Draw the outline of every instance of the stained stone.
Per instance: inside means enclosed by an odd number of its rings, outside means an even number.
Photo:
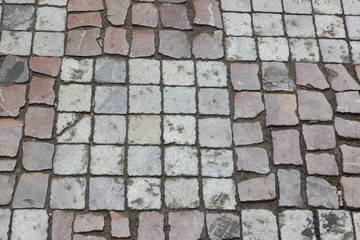
[[[200,89],[198,93],[198,107],[200,114],[209,115],[227,115],[230,113],[229,102],[229,93],[227,89],[211,88],[200,88]]]
[[[26,85],[14,85],[10,86],[6,86],[0,87],[1,98],[0,99],[0,116],[16,117],[20,114],[20,109],[24,106],[26,102],[25,98],[26,90]]]
[[[127,113],[127,88],[122,86],[97,86],[95,92],[95,106],[94,110],[96,113],[119,114],[123,114]]]
[[[91,174],[96,175],[123,175],[124,171],[124,147],[120,146],[108,145],[96,145],[91,147],[91,157],[90,170]]]
[[[203,198],[205,205],[206,209],[213,209],[234,210],[237,204],[235,197],[236,193],[236,189],[235,184],[232,179],[220,178],[222,179],[210,178],[203,178]]]
[[[26,58],[22,58],[10,55],[7,55],[2,63],[0,71],[0,83],[23,83],[28,81],[29,79],[29,71],[28,62]]]
[[[242,227],[242,236],[244,240],[254,240],[252,239],[261,240],[270,240],[268,239],[277,240],[278,238],[278,228],[276,220],[276,217],[273,212],[269,210],[259,209],[251,209],[249,210],[243,210],[241,215]]]
[[[162,75],[163,83],[166,85],[174,85],[189,86],[194,85],[195,81],[195,77],[194,62],[189,60],[166,60],[162,61]]]
[[[193,41],[193,54],[195,58],[206,59],[218,59],[223,57],[224,55],[224,50],[222,45],[223,35],[222,31],[218,30],[212,33],[212,35],[207,33],[202,33],[195,37]]]
[[[263,86],[266,91],[286,91],[290,92],[294,90],[295,88],[295,84],[293,79],[289,76],[289,72],[285,64],[286,63],[274,62],[263,62],[262,64],[262,68]]]
[[[7,31],[3,30],[1,35],[0,48],[0,54],[3,55],[17,55],[26,56],[30,55],[31,49],[32,36],[33,36],[31,32],[15,31]],[[34,44],[33,48],[35,54],[39,54],[38,53],[36,48],[38,39],[34,38]],[[20,69],[24,68],[21,65],[17,65],[15,69]],[[13,76],[8,76],[13,78]]]
[[[238,238],[240,237],[240,217],[232,213],[208,213],[206,215],[207,231],[210,239],[213,240],[218,240]]]
[[[201,154],[202,176],[211,177],[230,177],[232,176],[234,167],[233,166],[233,156],[232,151],[228,150],[224,150],[206,149],[202,150],[201,149]]]
[[[197,61],[196,65],[196,69],[197,81],[200,87],[226,87],[227,85],[227,69],[226,65],[222,62],[212,61]]]
[[[123,25],[126,19],[127,14],[131,1],[129,0],[118,1],[116,0],[106,0],[107,12],[107,17],[108,21],[114,25]]]
[[[49,217],[46,210],[15,210],[13,214],[12,221],[12,230],[11,228],[12,234],[11,239],[32,240],[36,239],[39,240],[47,240],[48,225],[48,221]]]
[[[170,230],[169,235],[170,239],[175,240],[181,240],[200,239],[204,228],[204,213],[196,210],[191,211],[171,212],[169,214],[169,220]]]
[[[277,172],[279,184],[279,190],[280,194],[279,203],[280,206],[293,206],[300,207],[304,205],[304,203],[301,194],[301,175],[299,171],[292,169],[287,170],[285,169],[279,169]]]
[[[36,16],[37,14],[35,28],[38,31],[63,31],[65,30],[66,20],[66,13],[67,13],[65,8],[51,7],[38,7],[40,8],[37,8]]]
[[[13,157],[17,155],[20,142],[22,138],[22,135],[23,123],[19,121],[11,119],[1,119],[0,122],[0,156]]]
[[[226,55],[226,59],[230,61],[254,61],[257,59],[256,44],[254,38],[248,37],[228,37],[225,39]]]
[[[167,115],[166,117],[165,115],[163,122],[164,130],[163,137],[166,145],[167,144],[172,143],[186,145],[184,144],[188,144],[190,145],[195,144],[196,138],[196,120],[194,116],[188,116],[190,115],[185,116],[177,115]]]
[[[196,176],[198,173],[198,162],[197,151],[195,147],[185,146],[169,146],[165,148],[164,160],[165,160],[164,166],[164,170],[167,176],[172,176],[185,175]]]
[[[81,27],[97,27],[101,28],[102,26],[102,21],[100,12],[88,12],[84,13],[69,13],[68,16],[67,25],[68,29],[71,29]]]
[[[53,209],[84,209],[85,207],[86,180],[85,178],[81,177],[69,177],[65,178],[54,178],[51,184],[50,207]]]
[[[165,198],[165,202],[167,207],[171,209],[195,208],[199,207],[200,201],[198,193],[199,191],[199,187],[198,180],[195,178],[189,179],[191,178],[172,178],[166,180],[164,185],[165,191],[164,190]]]
[[[90,115],[79,114],[73,113],[60,113],[57,120],[56,127],[57,141],[61,143],[88,143],[90,138],[91,130],[91,119]]]
[[[159,36],[160,38],[159,53],[160,53],[166,56],[178,59],[185,58],[190,58],[191,56],[191,45],[188,40],[187,35],[183,32],[175,30],[160,30]]]
[[[314,220],[312,211],[307,210],[285,210],[279,214],[279,224],[281,236],[282,239],[303,240],[316,240],[314,225]]]
[[[3,12],[3,17],[2,24],[4,28],[4,29],[11,30],[29,30],[32,26],[34,22],[34,16],[35,10],[34,6],[26,5],[4,5]]]
[[[2,193],[0,196],[0,205],[7,205],[11,203],[13,193],[16,180],[16,176],[14,175],[0,175],[0,192]]]
[[[319,224],[320,238],[324,240],[351,240],[355,239],[351,216],[349,211],[341,210],[317,210],[319,220]]]
[[[335,209],[339,208],[339,202],[337,192],[337,188],[325,180],[321,178],[315,177],[307,177],[306,182],[306,190],[308,202],[309,205],[315,207],[322,207]]]
[[[259,201],[272,200],[276,198],[276,187],[275,176],[272,172],[270,175],[263,177],[254,178],[240,182],[238,185],[239,197],[241,202],[252,201]]]
[[[89,210],[125,210],[125,187],[123,178],[116,177],[110,178],[102,177],[97,178],[90,178],[89,195]]]
[[[143,178],[129,178],[127,181],[127,206],[132,209],[144,210],[151,209],[160,209],[162,204],[161,203],[161,197],[160,184],[161,182],[159,178],[147,178],[141,177]],[[139,229],[140,232],[140,226]]]
[[[91,59],[85,59],[79,60],[72,58],[64,58],[62,61],[61,72],[61,76],[60,74],[61,80],[62,80],[66,82],[80,82],[84,83],[93,81],[92,80],[93,74],[93,60]]]

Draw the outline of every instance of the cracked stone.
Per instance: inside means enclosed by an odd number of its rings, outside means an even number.
[[[87,12],[85,13],[69,13],[67,19],[67,25],[68,29],[71,29],[81,27],[97,27],[101,28],[102,27],[102,23],[101,16],[100,12]]]
[[[206,33],[202,33],[195,37],[193,41],[193,46],[192,51],[195,58],[204,59],[218,59],[223,57],[224,55],[224,50],[222,45],[223,35],[222,31],[218,30],[216,31],[215,31],[211,34]]]
[[[127,180],[127,204],[129,208],[134,209],[142,210],[153,209],[160,209],[162,204],[161,203],[160,179],[156,178],[131,178]],[[141,228],[139,227],[138,231],[140,232]],[[141,237],[137,239],[142,239]]]
[[[72,212],[67,212],[59,210],[55,210],[52,215],[52,223],[51,236],[53,240],[61,240],[65,238],[66,239],[70,239],[72,234],[72,228],[74,217],[74,213]]]
[[[281,236],[282,239],[305,240],[314,240],[316,239],[313,213],[308,210],[285,210],[279,214],[279,224]]]
[[[24,106],[26,102],[25,98],[26,90],[26,85],[13,85],[11,86],[6,86],[0,87],[0,116],[3,117],[16,117],[20,114],[20,109]]]
[[[67,40],[65,54],[67,55],[87,57],[88,56],[94,56],[99,55],[102,53],[101,46],[100,33],[100,29],[98,28],[88,28],[90,29],[80,30],[69,30],[67,34]]]
[[[307,63],[296,63],[295,65],[296,79],[296,83],[299,85],[306,87],[310,86],[317,89],[324,90],[330,88],[330,86],[326,79],[324,75],[319,68],[317,64]]]
[[[91,132],[91,119],[90,115],[82,115],[74,113],[60,113],[57,120],[56,127],[57,141],[60,143],[89,143],[90,136]]]
[[[211,240],[215,240],[230,239],[240,237],[240,220],[239,216],[236,215],[231,213],[207,213],[206,216],[207,229],[209,237]]]
[[[235,184],[232,179],[203,178],[203,198],[205,205],[206,209],[215,209],[230,210],[234,210],[237,204],[235,197],[236,193],[236,189]]]

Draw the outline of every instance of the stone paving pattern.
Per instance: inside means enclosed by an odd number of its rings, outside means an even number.
[[[44,239],[67,240],[137,239],[142,240],[195,240],[199,239],[290,240],[343,240],[360,239],[360,64],[360,12],[360,0],[133,0],[1,0],[0,78],[0,239],[40,240]]]

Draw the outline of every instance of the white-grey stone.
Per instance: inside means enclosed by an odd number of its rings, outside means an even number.
[[[91,116],[87,114],[67,113],[59,113],[57,117],[56,130],[57,138],[57,142],[62,143],[89,143],[90,139],[91,129]]]
[[[123,86],[97,86],[95,92],[95,106],[94,110],[96,113],[119,114],[123,114],[127,113],[127,88]]]
[[[93,59],[83,59],[79,60],[72,58],[65,58],[62,60],[61,73],[61,80],[65,81],[66,82],[77,82],[88,83],[92,81],[93,73]]]
[[[89,146],[81,144],[73,145],[66,144],[56,145],[54,160],[54,174],[64,175],[83,174],[87,173],[88,164],[89,160],[88,156],[89,154]]]
[[[285,15],[285,22],[287,35],[290,37],[315,37],[315,31],[312,16],[308,15]],[[294,1],[298,1],[300,0],[296,0]],[[288,2],[290,1],[285,1]]]
[[[143,210],[148,209],[160,209],[162,204],[161,203],[160,183],[161,183],[160,179],[156,178],[129,178],[127,181],[127,205],[132,209],[139,209]]]
[[[91,155],[90,170],[91,174],[98,175],[124,175],[124,166],[125,158],[124,147],[120,146],[106,145],[96,145],[91,147]]]
[[[299,171],[294,169],[280,169],[277,171],[279,186],[279,190],[280,194],[279,203],[280,206],[295,206],[300,207],[304,205],[301,194],[301,175]]]
[[[351,41],[350,43],[351,47],[351,51],[353,62],[356,64],[360,64],[360,41]]]
[[[33,54],[35,54],[41,56],[52,56],[59,57],[64,55],[64,45],[65,35],[64,33],[54,32],[36,32],[35,35],[33,43]]]
[[[274,215],[272,211],[268,210],[260,209],[252,209],[248,210],[243,210],[241,213],[243,240],[254,240],[252,239],[260,240],[278,240],[278,228],[276,220],[276,216]]]
[[[11,240],[35,240],[33,239],[42,240],[46,240],[47,238],[48,223],[49,217],[46,210],[15,210],[13,215],[12,222],[12,233]]]
[[[194,208],[199,207],[200,202],[198,193],[199,191],[199,186],[198,182],[196,178],[189,179],[181,178],[172,178],[166,180],[164,185],[165,187],[165,202],[167,207],[173,209]]]
[[[221,0],[221,4],[222,10],[227,11],[246,12],[251,12],[251,0]]]
[[[270,172],[269,162],[269,158],[266,149],[257,147],[245,147],[241,148],[236,148],[237,161],[237,165],[238,171],[247,171],[254,172],[262,174],[266,174]]]
[[[84,209],[85,207],[86,180],[85,178],[67,177],[69,178],[54,178],[51,184],[50,207],[53,209]],[[35,239],[37,238],[32,238]]]
[[[126,73],[126,61],[120,58],[112,57],[104,56],[106,57],[101,57],[96,60],[95,71],[95,80],[96,82],[107,83],[125,83],[127,74]]]
[[[359,15],[360,13],[360,2],[357,0],[346,0],[348,1],[343,1],[343,6],[345,14],[349,14],[350,15],[354,14],[355,15]]]
[[[226,55],[226,59],[230,61],[253,61],[257,59],[256,47],[254,38],[246,37],[226,37],[225,39]]]
[[[133,85],[129,87],[129,112],[132,113],[154,113],[159,114],[161,111],[161,95],[160,88],[159,86],[143,85]]]
[[[342,12],[341,0],[312,0],[314,12],[316,13],[335,14],[341,14]]]
[[[310,206],[319,207],[331,208],[335,209],[339,208],[339,201],[337,193],[337,188],[325,180],[321,178],[315,177],[307,177],[306,182],[306,191],[307,195],[308,203]]]
[[[319,225],[320,237],[323,240],[353,240],[355,239],[351,216],[349,211],[341,210],[318,210]]]
[[[185,146],[169,146],[165,148],[164,159],[164,170],[166,175],[169,176],[187,175],[192,176],[198,176],[198,163],[197,150],[195,147]]]
[[[193,87],[165,87],[163,91],[164,105],[164,112],[167,113],[195,113],[196,111],[196,89]]]
[[[129,79],[130,83],[137,84],[156,84],[160,83],[160,61],[152,59],[130,59],[129,62]]]
[[[279,214],[279,224],[281,236],[282,239],[301,240],[315,240],[316,238],[314,227],[314,221],[312,212],[308,210],[285,210]]]
[[[229,119],[215,118],[205,118],[203,119],[199,119],[199,141],[201,146],[206,147],[222,148],[223,147],[231,147],[232,143],[232,139],[231,124]]]
[[[37,16],[36,20],[35,29],[38,31],[64,31],[65,29],[66,17],[66,12],[67,14],[66,8],[50,7],[40,7],[38,8],[37,9]]]
[[[230,177],[232,176],[234,167],[233,166],[233,154],[231,150],[218,150],[208,149],[204,149],[202,150],[201,151],[201,166],[202,176],[211,177]]]
[[[204,87],[226,87],[227,85],[227,69],[226,65],[222,62],[218,62],[212,61],[208,62],[202,61],[198,61],[196,64],[196,70],[197,82],[199,86]]]
[[[89,112],[91,108],[92,85],[75,84],[71,84],[69,85],[61,85],[59,89],[57,111],[61,111],[82,112],[85,111]]]
[[[287,1],[283,1],[284,7],[284,11],[288,13],[307,14],[311,14],[312,12],[311,0],[285,0]]]
[[[122,144],[125,142],[126,128],[126,119],[124,116],[112,115],[96,115],[94,118],[95,122],[94,127],[94,134],[93,139],[95,143],[106,144]]]
[[[89,187],[89,210],[125,210],[125,192],[124,179],[116,177],[112,178],[98,177],[100,178],[90,178]]]
[[[165,60],[163,61],[162,62],[162,70],[163,84],[167,85],[171,85],[188,86],[194,85],[195,81],[194,72],[194,64],[192,61],[182,60]]]
[[[225,32],[227,36],[252,36],[253,32],[252,30],[251,19],[251,15],[247,13],[235,13],[225,12],[224,14],[223,12],[223,17]]]
[[[66,6],[68,1],[69,0],[39,0],[38,3],[40,5],[47,5],[62,6]]]
[[[130,146],[128,150],[127,165],[127,171],[130,176],[161,176],[161,161],[160,159],[161,155],[161,151],[160,147],[152,146]]]
[[[199,111],[201,114],[210,115],[229,115],[230,111],[229,102],[229,93],[227,89],[211,88],[201,88],[198,93],[198,105]]]
[[[319,57],[320,59],[319,53],[319,49],[317,41],[313,39],[304,39],[291,38],[289,41],[290,51],[292,55],[291,58],[296,61],[301,62],[319,62]]]
[[[348,63],[350,59],[349,58],[349,51],[347,42],[343,40],[327,39],[319,39],[319,43],[321,52],[323,59],[324,63],[325,62]]]
[[[359,24],[360,18],[359,16],[345,16],[346,24],[348,32],[349,38],[353,40],[360,40],[360,28]]]
[[[206,214],[206,219],[208,234],[210,239],[213,240],[218,240],[229,239],[240,238],[241,231],[240,218],[240,217],[234,214],[230,213],[210,213]]]
[[[161,119],[159,115],[129,115],[128,136],[128,142],[131,144],[155,144],[159,145],[161,142],[161,129],[160,122],[161,124]]]
[[[235,184],[232,179],[220,178],[222,179],[208,178],[204,178],[202,182],[203,184],[203,198],[205,205],[206,209],[211,209],[234,210],[237,204],[235,197],[236,193],[236,189]]]
[[[34,16],[35,10],[34,6],[24,5],[5,5],[3,9],[3,14],[2,26],[7,30],[29,30],[32,26],[34,22]]]
[[[259,50],[260,58],[263,61],[288,61],[289,55],[289,49],[287,39],[282,37],[260,37],[258,41],[258,46]]]
[[[280,14],[257,13],[256,13],[252,14],[253,18],[254,34],[258,36],[283,36],[284,34],[282,20],[282,15]]]
[[[10,225],[11,211],[10,209],[0,209],[0,239],[6,240],[7,238],[8,240],[8,235]]]
[[[354,212],[352,213],[355,229],[355,234],[356,236],[360,236],[360,213],[358,212]]]
[[[317,35],[320,37],[335,38],[345,38],[345,30],[343,20],[341,17],[329,15],[315,15],[315,22],[317,31]]]
[[[32,34],[31,32],[27,32],[7,31],[2,31],[1,35],[0,48],[0,55],[15,55],[26,56],[30,55],[31,50]]]
[[[170,115],[166,115],[165,117],[164,115],[163,126],[164,130],[163,137],[165,141],[165,144],[173,143],[180,144],[186,144],[190,145],[195,144],[196,138],[196,132],[195,128],[196,126],[196,122],[195,117],[191,116]]]

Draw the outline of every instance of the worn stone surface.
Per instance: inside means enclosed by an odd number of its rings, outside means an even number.
[[[86,12],[84,13],[70,13],[67,18],[67,27],[70,29],[87,26],[85,27],[97,27],[101,28],[102,27],[102,23],[101,16],[99,12]]]
[[[108,21],[114,25],[123,25],[126,19],[127,14],[131,1],[129,0],[120,1],[114,0],[106,0],[107,12],[107,17]]]
[[[204,213],[196,210],[192,211],[174,212],[169,212],[169,223],[170,227],[169,238],[176,240],[199,239],[201,237],[205,223],[204,218]]]
[[[78,112],[83,111],[90,111],[91,105],[91,91],[92,87],[89,85],[71,84],[69,85],[61,85],[58,91],[58,101],[57,110],[64,111]],[[78,94],[74,95],[75,91]]]
[[[230,177],[232,176],[234,167],[233,166],[233,156],[232,151],[226,150],[203,150],[202,149],[201,154],[202,176],[213,177]]]
[[[298,124],[299,122],[298,118],[296,114],[297,107],[297,103],[296,96],[291,94],[264,94],[265,105],[266,111],[266,126],[282,126],[280,125],[288,126],[293,126]]]
[[[163,123],[164,129],[163,137],[166,144],[172,143],[184,145],[187,144],[194,144],[196,139],[196,121],[194,117],[192,116],[169,115],[168,115],[164,117],[164,119]]]
[[[129,113],[148,113],[159,114],[161,111],[161,94],[160,87],[156,86],[146,85],[139,85],[135,86],[129,86]],[[167,88],[165,88],[164,93],[164,100],[165,98],[164,105],[165,111],[168,112],[166,104],[174,104],[170,99],[166,99],[169,94],[167,94]],[[146,102],[148,104],[143,104]],[[195,91],[194,94],[195,96]],[[191,102],[191,97],[190,100]],[[176,99],[179,100],[181,99]]]
[[[171,57],[177,59],[186,58],[190,58],[191,56],[191,45],[188,40],[187,35],[183,32],[175,30],[160,30],[159,34],[160,42],[159,48],[158,52],[166,56]]]
[[[192,28],[189,22],[187,14],[187,10],[186,6],[181,5],[169,4],[165,4],[161,7],[160,11],[161,21],[163,26],[165,27],[169,27],[177,29],[190,29]]]
[[[356,90],[360,90],[360,85],[353,78],[348,72],[344,66],[340,64],[326,64],[325,66],[328,76],[327,78],[333,90],[337,91]]]
[[[30,55],[32,38],[32,33],[28,32],[12,31],[2,31],[0,46],[0,54],[5,55],[15,55],[26,56]],[[34,43],[34,49],[36,45],[37,41],[36,40]],[[35,48],[33,52],[36,52]]]
[[[28,81],[29,79],[29,71],[28,62],[26,58],[22,58],[10,55],[9,55],[4,58],[4,59],[1,65],[0,72],[0,83],[23,83]]]
[[[254,38],[246,37],[226,37],[225,40],[226,55],[226,59],[230,61],[255,61],[257,57],[256,48],[256,44]]]
[[[304,120],[325,121],[331,121],[333,115],[332,108],[328,101],[323,93],[303,90],[299,90],[297,91],[298,101],[298,106],[299,116],[300,120]]]
[[[110,211],[111,221],[111,235],[112,237],[123,238],[130,237],[131,235],[129,227],[129,218],[118,213],[113,211]]]
[[[25,117],[25,135],[41,139],[48,139],[52,137],[52,133],[55,114],[54,108],[32,107],[30,109],[29,107]]]
[[[279,224],[281,236],[283,239],[306,240],[316,240],[313,212],[306,210],[285,210],[279,214]]]
[[[124,169],[124,149],[122,146],[106,145],[97,145],[91,147],[90,152],[90,159],[91,157],[90,166],[90,172],[95,175],[123,175]]]
[[[222,31],[217,30],[212,33],[212,35],[206,33],[202,33],[197,36],[196,37],[193,41],[193,44],[192,51],[195,58],[206,59],[218,59],[223,57],[224,56],[224,52],[223,48],[222,43],[223,36]]]
[[[201,146],[208,147],[230,147],[232,142],[231,125],[230,121],[225,119],[217,118],[205,118],[199,120],[199,141]]]
[[[127,181],[127,206],[133,209],[139,209],[143,210],[148,209],[160,209],[162,205],[161,203],[160,188],[160,179],[156,178],[129,178]],[[140,232],[140,226],[139,229]]]
[[[226,179],[204,178],[202,183],[203,189],[203,200],[207,209],[217,209],[230,210],[235,209],[237,204],[235,198],[236,192],[235,194],[236,189],[235,185],[232,179]]]
[[[331,125],[303,125],[303,134],[305,141],[307,150],[322,150],[331,149],[335,147],[336,146],[335,131],[333,126]]]
[[[74,222],[74,227],[73,225],[74,231],[75,232],[87,232],[103,230],[104,226],[104,216],[91,213],[86,213],[88,214],[81,214],[76,216]]]
[[[347,92],[340,92],[336,93],[337,111],[343,113],[354,113],[356,114],[360,113],[360,93],[356,91],[351,91]]]
[[[33,76],[30,83],[29,96],[29,103],[35,103],[42,104],[53,105],[55,100],[55,95],[54,88],[55,80],[52,78],[43,78]]]
[[[46,210],[15,210],[13,214],[11,232],[12,230],[12,239],[20,239],[29,240],[33,239],[46,240],[48,235],[47,231],[48,229],[48,221],[49,217]]]
[[[68,178],[54,178],[51,183],[50,207],[54,209],[84,209],[85,205],[86,179],[82,177],[70,177]]]
[[[358,121],[348,120],[338,117],[336,117],[334,123],[335,121],[335,127],[337,134],[343,137],[348,138],[360,139],[360,122]]]
[[[219,89],[201,88],[198,93],[198,102],[199,100],[198,106],[200,114],[209,115],[227,115],[230,113],[229,104],[229,94],[228,90],[224,89]]]
[[[157,147],[153,146],[145,146],[147,147],[139,146],[130,146],[128,150],[127,165],[127,171],[130,176],[145,176],[143,175],[152,176],[157,176],[161,175],[161,164],[160,160],[161,154],[161,149]]]
[[[288,61],[289,55],[289,47],[286,38],[280,37],[260,37],[258,42],[259,54],[262,61],[280,61],[284,62]]]
[[[320,39],[319,42],[320,50],[323,57],[323,61],[326,62],[344,63],[348,63],[349,61],[349,55],[348,46],[347,42],[343,41],[344,40],[324,39]]]
[[[2,24],[5,29],[10,30],[29,30],[30,28],[33,24],[35,19],[34,16],[35,12],[35,8],[33,6],[29,5],[5,5],[3,11],[3,19]]]
[[[163,230],[164,224],[164,217],[161,213],[155,212],[143,212],[139,214],[139,219],[138,236],[138,240],[144,240],[153,239],[154,235],[159,240],[163,240],[165,239],[165,235]]]
[[[211,61],[210,62],[206,61],[198,61],[196,65],[196,68],[197,82],[200,86],[205,87],[223,87],[227,86],[227,68],[225,64],[221,62]]]
[[[56,130],[57,138],[57,142],[62,143],[89,143],[91,131],[90,124],[91,126],[91,118],[89,114],[64,113],[60,113],[57,117]]]
[[[65,238],[71,238],[72,230],[72,226],[74,218],[74,213],[70,212],[60,211],[62,210],[55,210],[52,215],[52,224],[51,235],[52,239],[56,240],[60,240]]]
[[[16,176],[14,175],[0,175],[0,180],[1,186],[0,184],[0,189],[2,193],[0,197],[0,205],[6,205],[10,204],[12,200],[12,196],[14,191],[14,187],[16,179]]]
[[[341,184],[344,194],[344,199],[347,207],[358,208],[360,207],[360,199],[359,201],[360,192],[357,186],[358,186],[359,182],[360,182],[360,178],[354,177],[342,177],[341,180]]]
[[[263,62],[262,65],[263,89],[267,91],[288,91],[290,92],[294,90],[295,86],[294,80],[289,76],[289,72],[286,65],[284,63],[270,62]]]
[[[344,210],[318,210],[317,215],[318,213],[319,221],[320,235],[322,239],[354,239],[353,224],[352,226],[351,216],[349,212]]]
[[[337,188],[325,180],[321,178],[315,177],[307,177],[306,182],[306,191],[307,195],[308,203],[310,206],[319,207],[323,207],[328,208],[335,209],[339,208],[339,202],[337,192]]]
[[[67,55],[74,56],[93,56],[100,55],[102,51],[101,50],[100,39],[99,41],[100,35],[100,29],[98,28],[88,28],[90,29],[80,30],[72,30],[68,31],[66,46],[65,54]]]
[[[254,147],[245,147],[243,148],[236,148],[235,152],[237,156],[237,167],[238,171],[245,171],[254,172],[262,174],[266,174],[270,172],[268,155],[266,150],[264,148]]]
[[[299,171],[292,169],[287,170],[283,169],[279,169],[277,172],[278,179],[279,183],[279,190],[280,194],[279,199],[279,205],[282,206],[289,206],[289,207],[293,206],[300,207],[304,205],[304,202],[301,195],[301,174]]]
[[[22,129],[24,124],[21,122],[16,120],[10,119],[1,119],[0,122],[0,156],[14,157],[17,155],[20,142],[22,138]]]
[[[125,210],[125,192],[124,179],[117,177],[110,178],[102,177],[97,178],[90,178],[89,195],[89,210]]]
[[[296,79],[296,83],[299,85],[308,87],[309,86],[322,90],[328,89],[330,86],[326,79],[324,75],[320,70],[317,64],[309,63],[296,63],[295,65]]]
[[[233,134],[234,142],[236,146],[241,145],[249,145],[263,142],[264,139],[262,130],[260,122],[244,122],[240,123],[234,123],[233,126]]]
[[[222,28],[223,27],[219,6],[219,2],[215,0],[195,0],[194,3],[195,10],[195,14],[194,23],[197,24],[214,26],[218,28]]]
[[[130,59],[129,62],[129,82],[133,84],[156,84],[160,83],[160,61],[153,59]],[[143,77],[146,76],[146,78]]]
[[[171,209],[195,208],[199,207],[200,203],[199,194],[198,196],[199,189],[199,185],[197,179],[193,178],[194,179],[177,178],[173,178],[165,181],[164,188],[165,186],[165,202],[167,207]]]
[[[104,52],[109,54],[113,54],[124,55],[124,56],[128,55],[129,51],[129,44],[127,40],[126,41],[126,36],[127,30],[120,28],[111,27],[107,27],[105,31],[104,44]]]
[[[271,133],[273,145],[273,149],[274,153],[273,156],[274,164],[278,165],[283,164],[300,165],[304,164],[301,155],[300,142],[299,138],[300,136],[298,131],[289,129],[290,130],[284,130],[272,131]]]
[[[170,85],[189,86],[194,85],[195,81],[195,73],[194,64],[192,61],[186,60],[166,60],[162,61],[162,76],[163,80],[162,82],[166,85]],[[154,71],[157,67],[158,66],[154,66]]]
[[[276,221],[276,216],[270,210],[258,209],[251,209],[249,210],[243,210],[241,218],[242,224],[242,235],[244,240],[257,239],[261,240],[270,239],[278,239],[278,227]]]
[[[240,182],[238,186],[239,197],[241,202],[252,201],[257,201],[272,200],[276,198],[275,175],[271,174],[265,177],[254,178]]]
[[[26,90],[26,86],[24,85],[15,85],[11,86],[8,86],[0,87],[0,116],[5,117],[16,117],[20,114],[20,109],[24,106],[26,102],[25,98]]]
[[[11,211],[8,209],[1,209],[0,212],[0,238],[5,239],[9,238],[8,237],[8,235],[11,219]]]
[[[185,146],[169,146],[165,148],[164,159],[164,171],[167,176],[172,176],[185,175],[196,176],[198,173],[198,162],[197,151],[195,147]]]
[[[133,30],[132,35],[132,42],[130,50],[130,57],[146,57],[151,56],[155,54],[155,34],[153,30]]]
[[[65,29],[66,17],[66,9],[64,8],[52,7],[39,7],[36,12],[37,17],[36,18],[35,29],[38,31],[64,31]]]
[[[341,154],[342,152],[343,171],[347,173],[352,173],[356,174],[360,173],[360,148],[358,147],[354,147],[343,144],[343,145],[340,146]]]
[[[153,115],[132,115],[129,117],[128,134],[128,142],[131,144],[160,144],[161,131],[160,124],[161,120],[159,116]]]
[[[334,155],[328,153],[324,153],[316,154],[309,153],[305,155],[307,166],[307,170],[309,174],[322,175],[328,175],[332,176],[335,175],[339,175],[339,171],[337,163]]]
[[[258,76],[259,68],[260,67],[256,64],[233,63],[232,64],[231,62],[230,69],[231,74],[230,77],[231,81],[234,88],[234,89],[239,91],[242,90],[260,90],[260,84]]]
[[[61,72],[61,76],[60,74],[61,80],[62,80],[66,82],[78,82],[85,83],[90,82],[92,81],[93,73],[93,60],[91,59],[87,59],[79,60],[72,58],[64,58],[62,61]]]
[[[251,25],[251,15],[246,13],[223,13],[224,25],[226,35],[231,36],[251,36],[253,32]]]
[[[229,239],[233,238],[240,237],[240,220],[239,216],[236,215],[231,213],[208,213],[206,215],[207,231],[210,239],[213,240]]]
[[[29,66],[32,71],[43,74],[48,75],[55,77],[59,74],[61,64],[61,60],[60,58],[50,57],[31,57],[29,61]]]

